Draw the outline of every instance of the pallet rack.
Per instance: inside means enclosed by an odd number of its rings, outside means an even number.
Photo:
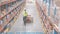
[[[43,23],[43,27],[44,27],[46,31],[45,30],[45,34],[50,34],[50,31],[51,33],[54,29],[55,30],[58,32],[57,28],[55,26],[55,24],[58,28],[59,21],[60,20],[56,17],[58,13],[57,13],[59,10],[57,8],[54,0],[36,0],[36,6],[39,12],[40,18],[42,19]],[[53,28],[55,27],[56,29]],[[60,12],[59,11],[59,13],[60,13]],[[58,14],[58,16],[59,16],[59,15]],[[53,34],[54,33],[52,33],[52,34]]]
[[[27,0],[1,0],[0,3],[0,33],[5,32],[10,29],[15,22],[17,18],[17,17],[20,13],[25,5],[26,1]]]

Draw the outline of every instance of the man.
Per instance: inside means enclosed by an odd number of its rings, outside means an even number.
[[[26,8],[24,11],[23,17],[24,25],[26,25],[26,19],[28,15],[27,11],[26,13]]]

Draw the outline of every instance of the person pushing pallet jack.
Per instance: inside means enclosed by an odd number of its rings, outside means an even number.
[[[24,25],[26,25],[26,23],[30,23],[34,21],[33,20],[30,14],[29,16],[27,12],[26,13],[26,8],[24,11],[23,17]]]

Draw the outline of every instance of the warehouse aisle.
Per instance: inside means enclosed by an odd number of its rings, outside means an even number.
[[[33,18],[33,23],[27,24],[26,27],[24,26],[23,19],[23,13],[22,11],[20,15],[19,16],[19,17],[16,22],[11,29],[10,32],[43,32],[43,31],[40,18],[39,19],[38,11],[36,9],[34,1],[33,3],[27,3],[25,9],[27,10],[28,14],[32,16]]]
[[[42,30],[41,23],[39,22],[41,22],[39,17],[38,14],[37,9],[36,11],[35,3],[31,3],[30,5],[29,2],[26,6],[26,7],[28,14],[32,16],[33,17],[33,21],[35,21],[31,24],[27,24],[26,29],[27,32],[41,32]]]

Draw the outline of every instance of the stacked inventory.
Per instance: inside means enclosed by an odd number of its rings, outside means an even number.
[[[47,33],[48,31],[48,33],[53,30],[56,29],[54,30],[58,31],[58,27],[57,29],[59,23],[60,15],[59,17],[60,14],[59,9],[60,9],[56,4],[57,0],[56,1],[54,0],[36,0],[36,5],[39,12],[41,18],[43,22],[44,26],[46,30]],[[58,3],[58,5],[59,5],[59,4]],[[57,18],[57,16],[58,16],[58,17]],[[57,27],[56,28],[56,26],[57,26]]]
[[[3,33],[1,32],[6,32],[6,30],[10,29],[15,22],[18,16],[22,10],[25,5],[26,1],[25,3],[26,0],[1,0],[0,3],[0,32]]]

